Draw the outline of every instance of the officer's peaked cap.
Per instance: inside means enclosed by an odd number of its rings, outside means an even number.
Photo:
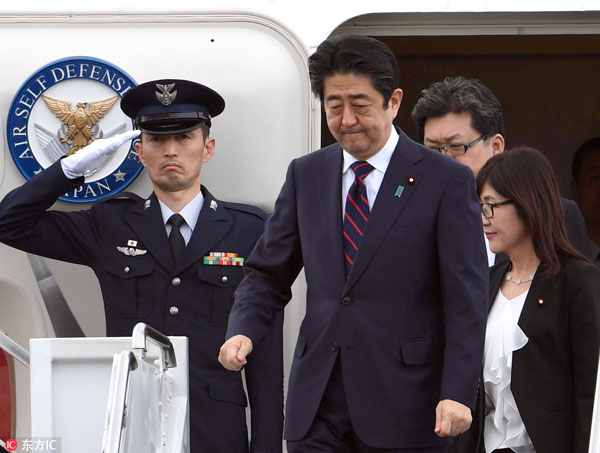
[[[172,134],[195,130],[203,124],[211,125],[211,118],[220,114],[225,109],[225,101],[217,92],[201,84],[185,80],[173,79],[161,79],[140,84],[127,92],[121,100],[121,108],[126,115],[134,119],[137,128],[146,133],[153,134]]]

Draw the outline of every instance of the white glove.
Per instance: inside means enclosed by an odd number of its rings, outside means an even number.
[[[114,152],[122,145],[128,141],[138,137],[142,132],[138,130],[130,130],[106,139],[99,139],[86,146],[73,154],[61,160],[61,164],[63,172],[68,179],[75,179],[84,176],[89,176],[99,169]]]

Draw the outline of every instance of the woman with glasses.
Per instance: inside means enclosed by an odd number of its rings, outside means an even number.
[[[469,434],[460,441],[461,451],[470,452],[565,453],[570,452],[583,453],[588,451],[600,341],[600,271],[572,247],[566,237],[557,182],[549,161],[538,151],[531,148],[519,147],[494,156],[481,169],[477,178],[484,230],[494,254],[504,252],[511,259],[490,268],[490,304],[484,352],[482,382],[479,391],[478,405]]]

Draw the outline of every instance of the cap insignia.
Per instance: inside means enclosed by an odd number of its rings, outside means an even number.
[[[177,90],[170,92],[175,88],[175,83],[170,84],[155,84],[160,91],[161,92],[155,91],[156,96],[159,102],[165,106],[168,106],[173,103],[177,95]]]

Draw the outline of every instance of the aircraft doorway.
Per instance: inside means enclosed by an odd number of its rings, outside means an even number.
[[[333,34],[362,34],[372,36],[386,43],[398,57],[400,69],[400,85],[405,94],[396,123],[413,139],[417,139],[417,133],[409,115],[423,89],[447,76],[462,76],[478,78],[493,91],[503,105],[507,148],[522,143],[540,149],[549,157],[556,171],[563,196],[571,198],[571,158],[576,148],[589,138],[600,136],[600,33],[600,18],[596,13],[510,14],[469,14],[408,15],[386,14],[361,16],[342,25]],[[322,141],[324,145],[333,141],[325,123],[323,114]]]

